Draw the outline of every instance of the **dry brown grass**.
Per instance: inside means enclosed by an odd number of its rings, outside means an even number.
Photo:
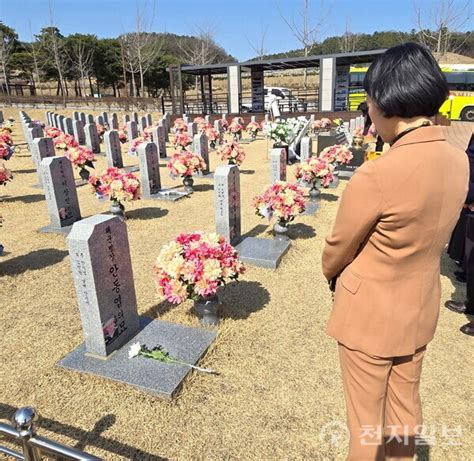
[[[37,233],[37,229],[48,222],[46,205],[39,190],[30,188],[36,179],[29,153],[13,156],[9,163],[16,177],[1,193],[15,197],[1,202],[1,212],[6,220],[0,238],[8,253],[0,258],[1,292],[1,418],[9,418],[13,407],[34,405],[42,415],[41,434],[88,451],[109,460],[134,459],[140,460],[173,459],[343,459],[347,446],[345,438],[337,448],[319,437],[322,426],[333,421],[344,421],[345,413],[335,341],[325,335],[324,330],[331,304],[327,285],[321,273],[320,258],[324,237],[330,230],[344,184],[326,193],[322,207],[316,215],[298,218],[293,227],[295,237],[291,249],[277,271],[249,267],[241,283],[227,288],[222,294],[224,319],[218,328],[219,336],[202,363],[221,372],[221,376],[190,375],[176,401],[169,403],[123,385],[57,368],[56,362],[83,341],[82,332],[64,236]],[[443,439],[438,435],[437,444],[431,448],[431,460],[470,460],[474,450],[472,416],[472,388],[473,376],[472,339],[459,333],[458,328],[464,321],[462,317],[442,309],[438,332],[427,354],[421,387],[426,425],[463,427],[462,446],[442,446]],[[207,180],[197,179],[198,191],[188,200],[172,203],[143,200],[126,207],[133,217],[127,221],[140,314],[186,325],[199,326],[188,303],[175,307],[159,302],[155,293],[151,267],[161,246],[182,231],[199,230],[212,231],[214,227],[213,193]],[[258,141],[246,148],[248,158],[243,168],[252,174],[242,174],[243,230],[267,233],[266,222],[255,216],[249,204],[251,199],[267,183],[268,167],[265,141]],[[464,288],[448,278],[455,266],[445,258],[443,265],[443,302],[452,296],[463,300]],[[106,211],[107,205],[97,201],[85,186],[78,189],[83,216]],[[29,111],[32,117],[43,118],[41,111]],[[21,140],[19,127],[16,123],[15,140]],[[97,168],[104,167],[106,161],[101,156]],[[163,173],[165,185],[173,183]],[[18,113],[6,110],[6,115]]]

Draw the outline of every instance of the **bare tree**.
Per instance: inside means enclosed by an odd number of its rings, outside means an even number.
[[[76,39],[71,44],[68,53],[69,58],[72,65],[80,76],[80,81],[79,86],[83,97],[86,97],[87,92],[86,89],[86,80],[89,76],[93,65],[94,50],[90,43],[88,43],[80,39]]]
[[[160,53],[163,46],[163,39],[156,34],[148,32],[152,27],[156,2],[154,0],[151,11],[146,2],[142,5],[142,9],[137,5],[135,20],[135,32],[124,34],[119,38],[121,43],[123,54],[123,60],[128,71],[131,75],[133,96],[138,96],[136,80],[135,75],[138,74],[140,81],[140,87],[141,95],[144,96],[144,77],[156,58]]]
[[[319,7],[319,15],[312,17],[310,0],[303,0],[303,10],[299,12],[300,20],[296,21],[293,19],[289,20],[282,12],[277,2],[275,1],[276,6],[282,19],[288,27],[294,36],[302,46],[305,57],[309,55],[313,47],[318,43],[324,22],[329,17],[329,10],[325,10],[324,4],[324,0],[320,0]],[[304,72],[304,88],[307,89],[307,70],[305,67]]]
[[[419,40],[433,51],[443,55],[449,52],[456,52],[464,42],[454,47],[452,37],[453,32],[459,31],[465,24],[469,23],[472,18],[472,14],[471,9],[472,5],[471,0],[467,0],[462,5],[456,4],[455,0],[439,0],[433,4],[431,8],[423,10],[419,4],[414,3],[415,20],[418,31]],[[468,34],[465,35],[467,40]]]
[[[2,72],[6,89],[7,95],[10,95],[8,80],[8,73],[7,71],[10,58],[14,48],[16,36],[12,28],[11,30],[8,26],[4,26],[0,21],[0,63],[2,67]]]
[[[345,31],[343,35],[340,37],[338,39],[340,51],[343,53],[347,53],[356,51],[357,45],[360,39],[360,35],[352,32],[350,29],[350,25],[348,19],[346,19]]]
[[[267,50],[265,48],[265,40],[268,29],[268,25],[264,28],[262,27],[260,35],[258,42],[253,42],[249,39],[247,35],[245,35],[247,41],[250,46],[254,52],[256,56],[256,60],[262,60],[265,55],[267,54]]]

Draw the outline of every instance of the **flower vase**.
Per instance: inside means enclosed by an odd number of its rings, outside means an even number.
[[[123,204],[122,203],[113,201],[110,207],[110,211],[112,215],[124,218],[125,214],[124,213],[125,208]]]
[[[194,182],[193,178],[190,176],[184,176],[183,179],[184,190],[191,193],[194,192],[193,186]]]
[[[310,188],[309,193],[310,201],[316,201],[320,198],[321,192],[318,188],[316,184],[317,183],[313,183]]]
[[[85,168],[81,168],[79,172],[79,175],[81,179],[86,181],[88,180],[90,176],[90,172]]]
[[[289,240],[288,233],[288,223],[282,220],[280,220],[275,223],[273,228],[275,233],[275,238],[276,240],[285,241]]]
[[[233,139],[236,143],[237,142],[241,139],[241,134],[239,133],[234,133],[233,135]]]
[[[257,133],[255,132],[251,132],[250,137],[252,140],[255,140],[257,135]]]
[[[364,141],[364,137],[362,136],[355,136],[353,137],[352,146],[356,149],[362,149],[362,148]]]
[[[215,325],[219,323],[219,318],[217,314],[217,308],[219,303],[219,299],[217,294],[206,297],[201,297],[194,302],[194,307],[202,324]]]

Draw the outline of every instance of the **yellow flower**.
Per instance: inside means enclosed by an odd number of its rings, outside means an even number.
[[[204,268],[203,272],[204,278],[206,278],[209,280],[214,280],[218,279],[221,275],[221,269],[220,264],[217,260],[213,259],[209,259],[205,261],[204,262]]]

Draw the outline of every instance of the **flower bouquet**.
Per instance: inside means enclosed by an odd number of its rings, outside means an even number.
[[[80,146],[76,147],[71,147],[65,152],[65,156],[69,159],[74,166],[79,169],[79,173],[80,177],[84,180],[88,180],[90,176],[90,172],[88,171],[86,167],[94,168],[93,162],[95,161],[95,155],[90,149]]]
[[[206,164],[203,158],[196,153],[184,150],[173,154],[167,165],[171,176],[174,179],[180,176],[183,178],[183,183],[187,192],[193,192],[193,180],[192,175],[196,173],[202,173],[202,171],[206,169]]]
[[[79,145],[72,135],[66,134],[62,132],[60,132],[60,134],[52,139],[55,147],[62,150],[66,150],[73,147],[78,147]]]
[[[240,274],[244,273],[245,269],[238,257],[236,250],[221,236],[213,233],[195,233],[181,233],[174,240],[163,247],[159,254],[154,266],[154,271],[156,275],[156,286],[159,295],[174,304],[179,304],[188,299],[195,300],[195,306],[202,321],[206,323],[217,323],[217,309],[218,299],[216,295],[218,287],[230,281],[237,280]]]
[[[187,130],[187,125],[183,118],[179,118],[175,119],[173,126],[171,130],[172,132],[177,133],[186,132]]]
[[[0,185],[7,185],[5,184],[13,179],[13,176],[10,170],[6,168],[6,166],[2,163],[0,163]]]
[[[332,120],[332,123],[337,127],[341,127],[343,125],[344,121],[342,118],[336,118]]]
[[[180,146],[183,151],[186,150],[187,147],[192,144],[193,140],[187,133],[187,132],[182,131],[184,132],[178,132],[173,136],[170,137],[170,140],[174,147],[177,148]]]
[[[100,124],[101,123],[96,123],[96,127],[98,135],[101,140],[103,139],[103,136],[106,130],[104,125]]]
[[[88,181],[97,197],[102,200],[108,197],[112,202],[110,209],[113,215],[124,216],[124,206],[122,202],[138,200],[140,197],[140,183],[137,177],[132,173],[127,173],[115,167],[111,167],[99,175],[91,175]]]
[[[306,185],[310,186],[310,190],[309,194],[311,200],[315,200],[319,197],[320,193],[318,187],[319,183],[322,187],[327,188],[334,179],[334,165],[323,159],[313,156],[312,156],[297,166],[295,174],[297,180]]]
[[[319,153],[319,158],[325,160],[329,163],[344,164],[348,164],[352,160],[353,156],[352,152],[350,150],[347,146],[341,145],[335,144],[337,145],[330,146],[322,150],[320,154]]]
[[[217,153],[223,161],[228,161],[228,164],[232,165],[236,165],[240,166],[245,158],[245,153],[242,147],[238,143],[234,142],[230,143],[226,142],[218,148]]]
[[[221,143],[221,135],[216,129],[211,126],[207,129],[206,129],[205,133],[209,141],[210,147],[213,149],[215,149],[217,143]]]
[[[233,136],[234,141],[238,141],[240,138],[241,140],[243,127],[240,123],[236,122],[238,121],[233,121],[229,126],[228,128],[230,132]]]
[[[268,219],[277,218],[277,222],[274,227],[278,239],[287,239],[286,235],[288,231],[288,223],[292,221],[299,214],[305,211],[305,206],[304,191],[300,186],[282,181],[278,181],[267,187],[263,194],[255,197],[252,203],[257,215]]]
[[[323,118],[319,120],[315,120],[312,127],[314,133],[318,133],[318,132],[326,130],[330,128],[332,123],[330,119],[328,118]]]
[[[0,138],[0,159],[7,160],[9,160],[12,156],[14,152],[14,146],[7,142],[2,142]]]
[[[257,134],[260,129],[261,129],[260,125],[256,122],[251,122],[247,125],[246,130],[249,134],[251,138],[252,139],[256,139]]]
[[[275,123],[266,123],[267,136],[273,140],[274,140],[276,144],[280,146],[283,144],[287,144],[290,136],[290,127],[285,121],[279,121]]]
[[[228,131],[229,127],[229,122],[225,119],[221,119],[221,124],[223,132],[224,132]]]
[[[131,156],[138,156],[138,149],[141,144],[148,141],[143,137],[137,137],[131,141],[129,145],[128,154]]]
[[[126,130],[119,130],[118,132],[119,140],[122,144],[126,143],[127,141],[127,134]]]
[[[62,131],[55,127],[48,127],[47,129],[46,127],[45,133],[46,137],[55,138],[61,135],[62,133]]]

